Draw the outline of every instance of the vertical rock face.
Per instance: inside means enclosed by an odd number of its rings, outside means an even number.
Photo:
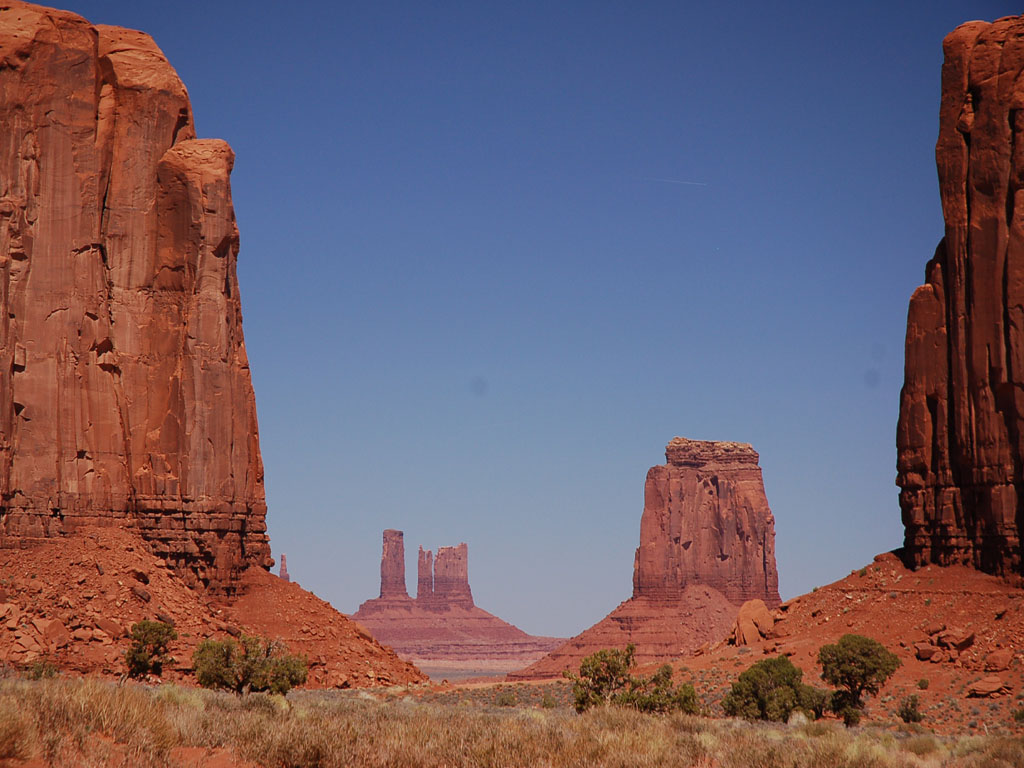
[[[558,678],[565,669],[577,669],[581,660],[599,649],[635,645],[638,664],[662,662],[690,654],[703,644],[724,639],[734,623],[740,605],[756,598],[773,607],[780,603],[774,547],[774,520],[765,495],[758,455],[749,444],[690,440],[676,437],[666,446],[666,464],[653,467],[647,473],[639,545],[634,558],[633,595],[600,621],[531,665],[509,675],[509,679]]]
[[[434,578],[433,571],[433,553],[429,550],[425,550],[420,546],[418,552],[418,562],[417,601],[430,600],[434,595],[433,582]]]
[[[773,606],[780,603],[774,547],[774,520],[766,498],[757,453],[748,444],[689,440],[676,437],[666,447],[666,464],[651,468],[647,475],[639,545],[634,562],[633,596],[676,600],[689,585],[711,586],[736,605],[758,598]]]
[[[383,531],[383,544],[381,566],[381,582],[380,599],[397,598],[408,598],[406,587],[405,574],[404,535],[402,531],[391,529]]]
[[[437,603],[447,605],[458,605],[469,608],[474,605],[468,579],[468,547],[465,542],[458,545],[438,548],[434,565],[433,598]]]
[[[18,546],[26,540],[60,535],[89,524],[133,525],[184,578],[229,593],[245,566],[271,564],[265,525],[265,502],[255,406],[243,336],[236,269],[239,239],[230,195],[231,148],[220,140],[196,140],[187,92],[161,51],[145,33],[93,25],[72,14],[10,0],[0,5],[0,383],[0,546]]]
[[[905,368],[897,437],[900,502],[905,530],[905,556],[911,565],[963,563],[1003,576],[1022,573],[1021,535],[1024,524],[1024,234],[1024,17],[1009,17],[993,23],[971,22],[959,27],[945,39],[939,138],[935,148],[946,233],[926,269],[926,283],[912,294],[908,315]]]

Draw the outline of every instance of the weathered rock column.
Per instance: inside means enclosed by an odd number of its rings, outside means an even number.
[[[439,602],[450,605],[462,605],[469,608],[474,604],[468,580],[468,547],[466,543],[461,543],[456,546],[442,547],[438,548],[434,566],[434,597]]]
[[[1008,17],[993,23],[968,22],[945,38],[938,140],[936,152],[945,234],[925,271],[926,283],[914,291],[908,312],[904,382],[897,433],[899,498],[905,530],[905,558],[910,565],[964,563],[992,573],[1019,576],[1022,572],[1021,536],[1024,529],[1024,200],[1024,17]]]
[[[676,437],[666,447],[666,464],[652,467],[647,475],[639,545],[634,561],[634,595],[674,601],[690,585],[712,586],[737,605],[758,597],[771,607],[780,603],[774,548],[774,519],[766,499],[757,453],[749,444],[689,440]]]
[[[420,545],[418,552],[418,569],[417,592],[416,599],[419,601],[429,601],[433,598],[434,592],[433,557],[433,553],[429,550],[424,550]]]
[[[383,531],[383,547],[381,565],[381,583],[380,598],[408,598],[405,577],[404,535],[402,531],[391,529]]]

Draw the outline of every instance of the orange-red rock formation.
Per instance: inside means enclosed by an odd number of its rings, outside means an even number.
[[[770,607],[780,603],[774,548],[774,520],[766,498],[757,454],[749,444],[689,440],[676,437],[666,447],[666,464],[651,468],[647,476],[639,546],[635,555],[633,596],[675,600],[689,585],[711,586],[737,605],[752,599],[763,599]]]
[[[284,581],[289,582],[291,581],[289,573],[287,567],[287,559],[286,554],[282,554],[279,573],[279,577]]]
[[[600,649],[635,644],[637,662],[643,664],[685,656],[702,645],[722,639],[730,632],[740,604],[756,598],[773,607],[780,603],[774,548],[774,520],[766,499],[757,453],[748,444],[689,440],[676,437],[666,446],[666,464],[652,467],[647,476],[639,546],[634,559],[633,595],[604,619],[532,665],[509,676],[514,679],[554,677],[578,665],[582,658]]]
[[[189,581],[230,593],[245,567],[271,565],[265,522],[265,501],[255,406],[243,336],[236,268],[239,238],[229,190],[233,153],[224,141],[196,139],[187,91],[153,40],[141,32],[91,24],[73,14],[10,0],[0,5],[0,336],[0,547],[66,534],[90,524],[136,526],[156,553]]]
[[[474,605],[468,578],[468,546],[440,547],[436,556],[420,547],[418,553],[417,598],[407,596],[404,578],[404,547],[402,531],[385,530],[383,543],[381,596],[364,602],[352,617],[370,631],[377,640],[395,649],[401,658],[407,659],[432,676],[452,678],[471,676],[503,674],[531,663],[562,643],[564,639],[532,636]]]
[[[1024,524],[1024,196],[1024,17],[1008,17],[992,23],[972,22],[960,26],[945,39],[939,136],[936,151],[945,234],[926,269],[926,283],[912,294],[908,315],[905,369],[897,437],[900,502],[905,529],[905,557],[910,564],[967,564],[994,574],[1019,576],[1023,571],[1021,537]]]

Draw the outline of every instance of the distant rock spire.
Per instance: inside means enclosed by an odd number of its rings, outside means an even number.
[[[286,582],[291,581],[289,575],[287,568],[287,559],[285,554],[281,554],[281,562],[279,574],[280,578]]]
[[[401,530],[388,529],[383,532],[383,545],[381,565],[381,583],[380,598],[408,598],[405,577],[404,534]]]

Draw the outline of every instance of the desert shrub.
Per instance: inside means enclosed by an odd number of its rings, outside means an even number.
[[[822,667],[822,679],[840,690],[832,694],[831,708],[849,726],[859,722],[865,696],[875,695],[900,665],[899,658],[874,639],[854,634],[846,634],[841,637],[837,643],[823,646],[819,651],[819,662]]]
[[[515,692],[510,689],[504,689],[499,691],[495,699],[496,706],[512,707],[517,705],[517,698]]]
[[[624,649],[603,649],[582,659],[579,675],[566,671],[563,675],[573,682],[573,694],[576,711],[581,713],[592,707],[613,705],[632,708],[645,712],[658,712],[679,711],[695,715],[698,709],[696,693],[692,685],[685,683],[676,688],[672,686],[672,667],[664,664],[651,678],[635,677],[630,673],[635,664],[634,656],[635,646],[630,644]]]
[[[1013,714],[1013,718],[1016,722],[1020,723],[1024,722],[1024,708],[1020,708],[1015,710]]]
[[[921,757],[934,753],[938,750],[939,745],[933,736],[925,734],[920,734],[906,739],[901,746],[903,750]]]
[[[253,691],[267,691],[278,694],[286,694],[292,687],[306,682],[308,670],[308,663],[305,658],[287,653],[286,647],[281,643],[242,634],[237,642],[233,638],[222,641],[207,639],[200,643],[192,657],[193,665],[197,681],[202,687],[229,690],[239,695]]]
[[[24,674],[28,679],[33,680],[49,679],[55,677],[58,672],[58,667],[50,660],[43,659],[30,663],[24,670]]]
[[[898,717],[907,723],[918,723],[925,719],[919,708],[919,698],[915,693],[904,698],[901,702],[896,712]]]
[[[550,693],[545,692],[540,702],[540,706],[545,709],[551,709],[557,707],[557,701],[552,697]]]
[[[168,655],[168,644],[177,638],[177,634],[171,625],[162,621],[144,620],[134,624],[131,629],[132,646],[124,653],[129,677],[140,678],[151,673],[160,676],[164,664],[170,663],[174,660]]]
[[[687,714],[696,714],[699,710],[696,692],[692,684],[684,682],[677,687],[672,686],[672,667],[666,663],[655,674],[648,678],[631,678],[627,690],[613,698],[613,703],[634,708],[642,712],[663,712],[678,711]]]
[[[931,682],[926,678],[921,678],[917,683],[918,688],[922,690],[927,690]]]
[[[781,655],[775,658],[761,660],[742,673],[722,701],[722,706],[726,714],[752,720],[787,721],[794,710],[803,709],[815,717],[820,717],[827,705],[828,693],[802,684],[802,670],[792,664],[788,657]]]

